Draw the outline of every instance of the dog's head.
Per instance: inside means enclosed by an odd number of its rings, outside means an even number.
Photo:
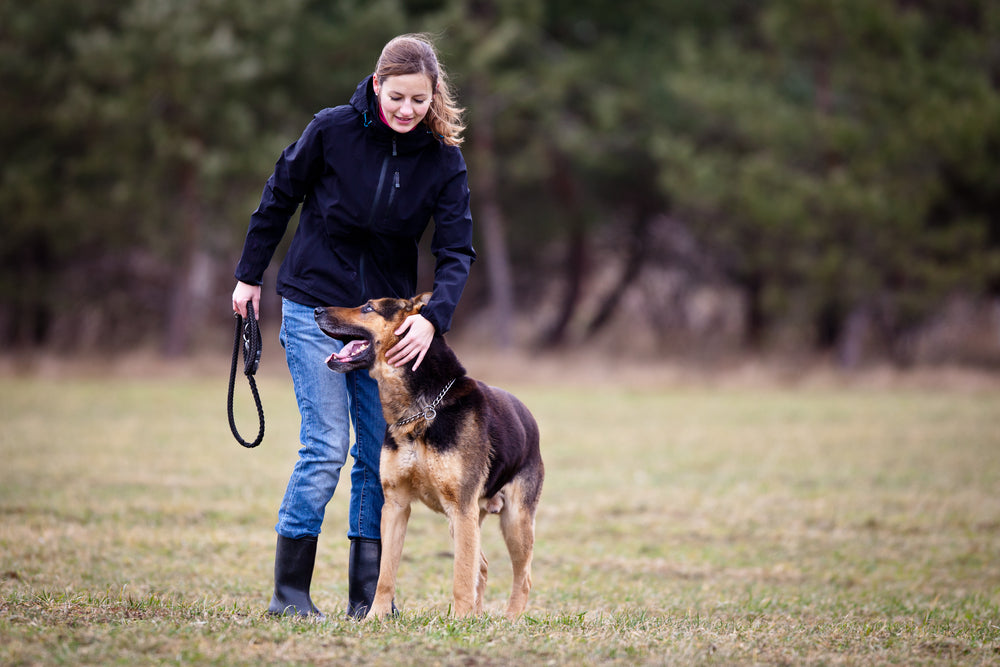
[[[314,314],[317,324],[325,334],[344,343],[342,350],[331,355],[326,361],[328,367],[337,372],[345,373],[360,368],[370,368],[379,360],[384,360],[385,354],[399,339],[395,332],[407,317],[418,313],[429,301],[431,293],[424,293],[411,299],[386,298],[370,300],[361,306],[354,308],[324,307],[316,308]]]

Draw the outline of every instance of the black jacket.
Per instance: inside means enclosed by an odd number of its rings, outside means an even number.
[[[278,274],[277,293],[307,306],[357,306],[369,299],[389,296],[409,298],[416,294],[418,243],[432,216],[435,222],[431,249],[436,258],[433,297],[421,313],[443,334],[448,330],[475,256],[466,166],[459,147],[444,145],[424,124],[405,134],[397,133],[380,120],[370,76],[360,83],[349,104],[318,112],[298,140],[283,151],[265,187],[257,210],[253,213],[235,278],[258,286],[294,211],[302,203],[299,223]]]

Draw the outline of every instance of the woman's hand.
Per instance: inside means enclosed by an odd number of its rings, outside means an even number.
[[[415,358],[412,370],[416,370],[424,358],[435,334],[434,324],[417,313],[406,318],[403,323],[394,333],[398,335],[406,334],[396,345],[387,352],[386,359],[389,364],[398,367],[404,365]]]
[[[238,281],[232,296],[233,304],[233,311],[240,314],[243,318],[247,318],[247,310],[246,305],[248,301],[252,302],[256,320],[260,317],[259,304],[261,291],[261,287]]]

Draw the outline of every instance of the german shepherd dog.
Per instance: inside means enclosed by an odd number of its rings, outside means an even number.
[[[497,514],[513,568],[513,585],[505,616],[514,621],[524,610],[532,582],[531,573],[535,517],[544,477],[537,423],[527,408],[513,395],[470,378],[442,335],[435,336],[418,370],[388,365],[385,353],[399,341],[395,332],[407,317],[419,312],[431,296],[426,293],[412,299],[376,299],[356,308],[317,308],[314,317],[326,335],[346,343],[340,353],[329,356],[326,364],[337,373],[366,368],[377,382],[387,428],[380,455],[380,473],[385,499],[381,517],[382,552],[377,588],[369,614],[381,619],[391,613],[398,569],[412,501],[417,500],[448,517],[454,545],[453,611],[456,616],[482,613],[488,563],[481,549],[480,529],[486,514]]]

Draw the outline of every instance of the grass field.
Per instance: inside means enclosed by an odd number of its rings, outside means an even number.
[[[484,545],[492,567],[485,618],[460,621],[449,617],[451,554],[446,521],[422,507],[413,509],[396,598],[404,615],[382,624],[346,622],[346,491],[340,490],[329,507],[313,587],[313,599],[330,617],[325,624],[270,619],[261,613],[270,596],[275,514],[297,448],[297,418],[289,387],[281,374],[263,375],[260,385],[268,421],[264,445],[245,451],[230,438],[225,417],[225,367],[212,380],[185,375],[156,379],[87,376],[0,379],[0,664],[370,664],[374,665],[641,664],[995,664],[1000,661],[1000,385],[971,388],[884,388],[835,383],[796,389],[772,383],[755,386],[581,384],[507,383],[534,411],[542,427],[547,477],[538,519],[532,595],[526,616],[513,625],[501,619],[511,575],[495,518],[486,522]],[[255,415],[241,393],[238,422],[252,432]]]

